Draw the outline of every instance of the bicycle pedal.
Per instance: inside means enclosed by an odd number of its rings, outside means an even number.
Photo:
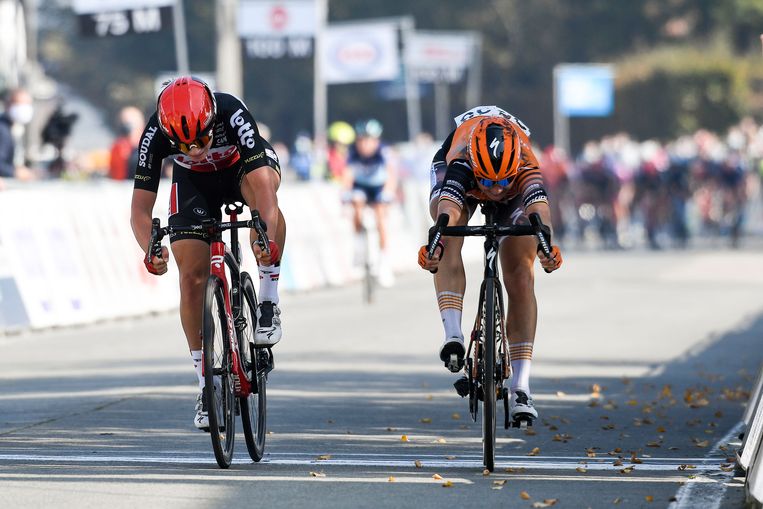
[[[460,397],[465,397],[469,395],[469,382],[466,376],[462,376],[453,384],[457,392]]]
[[[459,354],[453,353],[445,364],[445,367],[449,369],[452,373],[457,373],[463,369],[464,363],[463,357],[459,357]]]
[[[514,428],[518,428],[524,430],[528,428],[533,426],[533,420],[530,416],[526,415],[519,415],[515,416],[511,426]]]

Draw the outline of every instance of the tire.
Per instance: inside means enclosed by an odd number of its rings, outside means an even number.
[[[244,271],[241,275],[241,288],[243,293],[242,312],[245,322],[238,335],[240,360],[242,368],[246,374],[254,392],[238,399],[241,412],[241,420],[248,451],[252,460],[258,462],[262,459],[264,451],[266,434],[266,390],[267,378],[262,368],[267,364],[267,349],[254,349],[254,331],[256,324],[256,318],[257,300],[251,276]]]
[[[482,371],[483,405],[482,425],[483,437],[483,460],[485,468],[490,472],[494,471],[496,434],[496,400],[495,377],[495,358],[496,316],[498,303],[496,299],[495,284],[494,280],[487,280],[485,287],[485,327],[483,341],[483,367]]]
[[[216,461],[221,468],[229,468],[232,459],[235,435],[235,407],[236,403],[232,373],[231,355],[227,324],[223,286],[222,281],[216,276],[209,276],[204,296],[203,317],[203,349],[205,386],[204,397],[209,419],[209,429]],[[209,390],[209,388],[215,388],[215,377],[220,390]]]

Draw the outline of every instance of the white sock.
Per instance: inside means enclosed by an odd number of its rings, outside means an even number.
[[[445,332],[446,338],[457,337],[463,339],[463,334],[461,328],[461,324],[463,301],[463,294],[452,292],[444,291],[437,294],[439,308]]]
[[[202,350],[193,350],[190,351],[194,368],[198,379],[199,387],[201,390],[205,386],[205,382],[202,373]]]
[[[278,290],[278,283],[280,275],[280,263],[277,264],[266,266],[259,265],[260,291],[258,295],[260,302],[269,301],[277,305],[279,301]]]

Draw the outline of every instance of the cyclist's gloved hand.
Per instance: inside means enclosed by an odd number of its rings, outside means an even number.
[[[541,226],[541,232],[547,244],[551,247],[551,242],[552,238],[550,226],[543,224]],[[540,256],[543,252],[541,243],[539,242],[537,246],[537,250]]]
[[[555,245],[551,247],[551,257],[546,257],[540,249],[538,252],[538,254],[542,267],[549,272],[556,270],[562,266],[563,260],[561,251],[558,246]]]
[[[269,244],[270,254],[268,255],[261,247],[258,241],[255,240],[252,244],[253,253],[259,265],[265,266],[274,265],[280,261],[280,251],[278,245],[273,240],[269,240]]]
[[[421,246],[418,253],[418,263],[420,267],[431,272],[436,272],[444,249],[444,246],[442,242],[438,242],[437,249],[436,247],[434,255],[431,260],[428,257],[428,246],[426,245]]]
[[[148,272],[155,275],[162,275],[166,273],[168,269],[168,265],[167,262],[169,258],[169,252],[166,246],[162,246],[161,251],[161,257],[153,256],[150,257],[150,262],[148,256],[144,256],[144,264]]]

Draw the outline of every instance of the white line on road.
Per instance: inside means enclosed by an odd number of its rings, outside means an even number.
[[[720,470],[717,477],[709,483],[704,479],[700,477],[690,480],[679,488],[675,495],[676,501],[670,504],[669,509],[691,509],[699,507],[706,509],[716,509],[720,507],[727,489],[727,482],[734,478],[733,470],[727,471]],[[708,454],[709,456],[720,452],[720,447],[724,446],[735,439],[744,428],[744,422],[739,422],[723,437],[717,442]]]
[[[655,458],[641,459],[643,463],[635,464],[623,459],[623,465],[615,466],[611,460],[603,461],[590,458],[556,457],[549,456],[532,458],[512,456],[497,456],[496,461],[496,470],[508,468],[542,470],[576,470],[583,467],[586,471],[621,471],[627,467],[635,472],[646,471],[674,471],[685,470],[689,464],[687,472],[702,472],[706,474],[721,472],[720,465],[722,458]],[[459,468],[472,469],[482,469],[482,460],[478,457],[467,459],[463,457],[450,460],[428,458],[424,455],[418,456],[400,456],[384,458],[379,455],[326,455],[327,459],[318,459],[317,455],[283,454],[278,457],[270,454],[260,462],[263,464],[297,466],[352,467],[357,466],[366,467],[401,468],[415,468],[415,461],[420,462],[422,468],[455,469]],[[210,463],[213,456],[188,456],[168,454],[160,455],[106,455],[102,456],[88,455],[66,455],[0,454],[0,462],[22,462],[105,463],[189,464]],[[249,459],[237,458],[232,463],[242,465],[253,463]]]

